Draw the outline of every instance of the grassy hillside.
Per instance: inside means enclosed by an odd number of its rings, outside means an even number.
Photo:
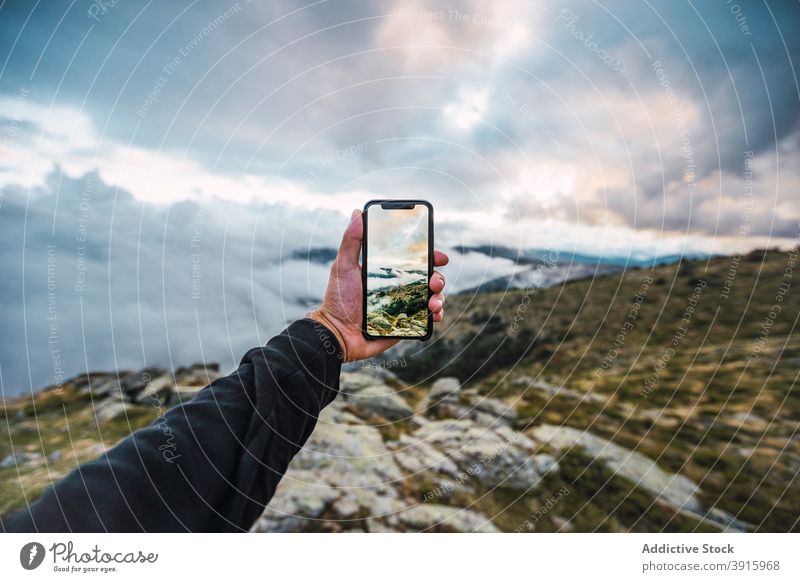
[[[797,332],[800,303],[800,272],[791,253],[759,250],[737,260],[730,257],[685,262],[651,269],[638,269],[542,290],[510,291],[448,299],[449,327],[439,328],[432,342],[405,354],[408,365],[396,370],[406,381],[427,382],[438,376],[455,376],[485,395],[512,401],[519,413],[516,428],[522,430],[543,422],[586,430],[650,457],[669,470],[686,475],[701,486],[707,501],[762,529],[773,531],[797,530],[800,517],[800,386],[800,337]],[[539,380],[566,389],[549,391],[529,386]]]

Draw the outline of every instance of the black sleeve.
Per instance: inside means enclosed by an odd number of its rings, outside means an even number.
[[[248,350],[236,372],[213,382],[188,402],[171,410],[152,424],[132,434],[100,458],[75,469],[28,508],[11,516],[2,524],[5,531],[72,532],[121,531],[241,531],[249,529],[272,496],[289,463],[311,434],[320,411],[337,396],[342,353],[334,336],[326,328],[308,319],[297,321],[263,347]]]

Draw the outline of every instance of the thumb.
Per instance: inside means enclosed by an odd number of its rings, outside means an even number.
[[[363,234],[363,220],[361,211],[356,209],[352,212],[349,223],[343,235],[337,259],[343,267],[351,267],[358,266]]]

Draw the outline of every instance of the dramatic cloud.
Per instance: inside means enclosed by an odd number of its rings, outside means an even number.
[[[3,386],[52,382],[52,359],[47,345],[48,257],[57,270],[58,331],[69,369],[178,363],[212,353],[232,366],[242,350],[304,311],[300,303],[319,296],[327,265],[290,257],[298,249],[334,247],[349,211],[372,197],[422,197],[434,202],[439,246],[498,244],[518,249],[543,248],[610,257],[650,257],[685,253],[726,253],[761,246],[789,246],[800,230],[800,85],[796,75],[800,46],[800,19],[796,4],[573,1],[562,3],[390,0],[255,3],[246,0],[199,3],[183,0],[165,3],[4,2],[0,11],[0,216],[4,277],[0,324],[15,341],[0,346]],[[457,258],[449,271],[487,278],[514,274],[514,265],[472,254]],[[191,300],[193,221],[203,211],[201,298]],[[76,293],[76,229],[86,220],[86,290]],[[81,210],[81,197],[91,198],[88,210]],[[448,274],[448,284],[468,286]]]

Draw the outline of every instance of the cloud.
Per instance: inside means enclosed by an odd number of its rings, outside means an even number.
[[[53,376],[48,341],[48,244],[55,244],[59,330],[69,369],[188,360],[210,353],[232,365],[244,349],[304,310],[300,303],[318,297],[327,266],[282,258],[284,249],[335,247],[349,211],[372,197],[425,198],[434,203],[437,246],[485,244],[637,257],[688,252],[726,253],[759,246],[788,245],[797,236],[799,220],[800,95],[795,65],[800,55],[800,20],[793,5],[741,5],[742,16],[734,15],[727,3],[633,5],[628,2],[446,2],[435,7],[415,0],[300,4],[281,0],[273,2],[158,3],[146,8],[122,1],[95,20],[78,4],[31,5],[5,2],[0,10],[0,53],[7,55],[0,73],[0,219],[4,273],[0,326],[20,342],[4,342],[0,353],[4,385],[24,385],[45,383]],[[506,275],[513,266],[475,257],[451,264],[448,285],[475,287],[476,277]],[[191,301],[193,222],[203,207],[201,298]],[[87,289],[76,294],[76,234],[87,214]]]
[[[27,202],[22,188],[12,186],[0,212],[0,243],[4,249],[2,265],[6,278],[0,289],[0,323],[6,336],[20,339],[1,343],[0,351],[3,391],[10,393],[57,382],[58,368],[72,374],[84,369],[134,368],[150,365],[176,367],[204,357],[233,369],[247,348],[263,344],[287,322],[303,315],[309,308],[308,300],[319,300],[329,266],[288,260],[296,249],[334,245],[347,220],[334,213],[301,211],[286,205],[255,202],[245,205],[214,199],[203,203],[183,202],[166,206],[137,201],[128,192],[106,184],[94,173],[76,179],[52,173],[45,185],[33,189]]]

